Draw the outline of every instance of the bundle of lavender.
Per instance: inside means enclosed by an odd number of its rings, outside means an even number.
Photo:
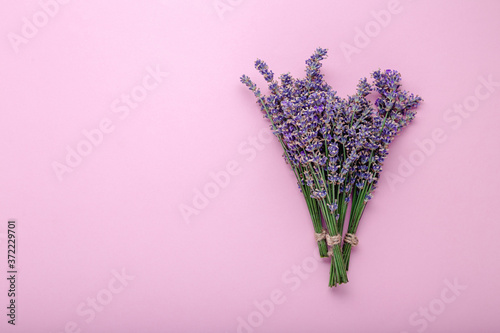
[[[278,139],[283,148],[285,161],[289,164],[296,177],[299,188],[305,199],[316,235],[320,257],[327,257],[327,245],[325,239],[326,233],[323,228],[321,215],[318,201],[313,199],[310,188],[305,185],[304,180],[304,173],[307,168],[300,164],[286,144],[288,138],[284,138],[279,129],[283,127],[284,119],[283,113],[280,104],[284,96],[292,92],[293,78],[287,74],[281,76],[282,85],[280,87],[274,80],[274,74],[263,61],[257,60],[254,65],[260,72],[268,83],[271,93],[269,96],[264,96],[248,76],[243,75],[240,80],[252,90],[265,117],[271,121],[271,128]]]
[[[381,172],[383,163],[388,154],[388,147],[395,137],[404,128],[410,124],[416,113],[415,109],[423,99],[421,97],[400,89],[401,85],[401,75],[397,71],[391,70],[382,71],[378,70],[372,73],[373,85],[368,84],[366,79],[362,79],[358,85],[358,90],[355,96],[349,98],[353,104],[370,111],[370,128],[368,144],[360,148],[359,157],[353,168],[353,175],[356,180],[352,193],[352,200],[348,227],[343,246],[343,257],[347,270],[350,262],[351,247],[357,245],[358,240],[355,234],[367,203],[371,199]],[[379,94],[374,107],[365,98],[373,91]]]
[[[388,152],[387,146],[401,129],[409,124],[414,117],[414,109],[420,102],[421,98],[400,90],[400,74],[394,71],[377,71],[372,74],[375,89],[380,95],[374,106],[366,98],[374,90],[365,77],[360,80],[355,95],[341,99],[320,73],[321,61],[326,58],[327,50],[319,48],[306,62],[306,78],[297,80],[288,73],[281,75],[278,82],[274,80],[274,74],[262,60],[256,60],[255,66],[269,84],[270,95],[263,95],[246,74],[241,77],[241,82],[254,92],[264,116],[270,120],[272,130],[283,148],[285,160],[293,170],[300,190],[303,194],[310,213],[321,256],[331,256],[331,265],[329,287],[348,282],[346,271],[349,263],[351,247],[357,245],[356,233],[363,211],[375,188],[382,164]],[[342,247],[344,224],[351,198],[352,202],[350,212],[349,223]]]

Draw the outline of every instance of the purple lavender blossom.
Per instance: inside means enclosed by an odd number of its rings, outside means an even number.
[[[339,234],[342,230],[349,202],[352,201],[348,232],[354,234],[366,203],[370,199],[375,188],[385,159],[388,154],[388,146],[401,131],[412,122],[415,116],[415,109],[422,100],[420,97],[401,89],[401,74],[394,70],[378,71],[372,72],[373,84],[365,78],[359,80],[354,94],[345,98],[340,98],[330,85],[324,80],[324,76],[321,72],[322,62],[327,56],[327,49],[318,48],[306,62],[306,77],[302,79],[293,78],[289,73],[283,74],[275,82],[274,75],[265,62],[259,59],[255,60],[255,67],[268,83],[269,95],[263,95],[246,74],[241,77],[241,81],[253,92],[265,116],[271,123],[271,128],[283,147],[285,159],[296,175],[299,188],[304,195],[311,211],[313,201],[324,218],[331,236]],[[373,104],[368,98],[371,94],[379,94],[377,100]],[[321,225],[315,223],[315,231],[321,230]]]
[[[259,59],[258,58],[255,62],[255,67],[264,77],[267,82],[272,83],[274,75],[272,71],[270,71],[268,65],[263,61]]]
[[[261,94],[260,90],[252,80],[246,75],[242,75],[240,79],[240,81],[248,87],[254,94],[257,98],[261,98]]]

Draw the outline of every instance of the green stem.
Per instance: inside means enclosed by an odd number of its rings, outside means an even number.
[[[317,201],[310,197],[310,191],[308,187],[301,185],[302,192],[306,201],[309,211],[315,232],[316,233],[320,233],[323,231],[323,227],[320,213]],[[324,239],[317,242],[319,250],[320,257],[327,257],[327,245]]]
[[[342,255],[341,249],[339,244],[335,244],[332,249],[332,255],[331,264],[329,286],[331,287],[339,285],[337,284],[347,283],[348,281],[347,275]],[[326,198],[318,199],[320,209],[326,221],[328,231],[330,236],[333,236],[341,234],[341,231],[339,231],[335,218],[332,213],[329,209],[327,205],[328,202],[332,203],[331,202],[328,192]],[[309,170],[315,182],[318,187],[320,186],[320,182],[317,176],[322,176],[322,182],[326,185],[325,179],[323,174],[317,175],[314,172],[313,168],[309,164]]]

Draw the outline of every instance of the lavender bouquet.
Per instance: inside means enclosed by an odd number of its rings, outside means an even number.
[[[327,50],[318,48],[306,62],[306,78],[297,80],[288,73],[281,75],[278,82],[274,80],[274,75],[265,62],[257,59],[255,66],[269,84],[270,95],[264,96],[248,76],[242,75],[241,80],[254,94],[266,118],[270,120],[272,130],[283,148],[285,160],[290,166],[294,173],[309,210],[321,256],[331,257],[331,265],[329,287],[348,282],[346,271],[350,258],[351,247],[357,245],[356,231],[366,204],[375,188],[383,161],[387,154],[387,146],[401,129],[410,123],[415,114],[412,110],[421,102],[421,98],[400,90],[400,76],[396,71],[376,72],[372,74],[376,90],[380,95],[374,106],[366,97],[374,90],[365,77],[360,80],[355,94],[345,99],[340,98],[320,73],[321,61],[326,58]],[[351,199],[351,205],[349,223],[342,247],[344,224]]]
[[[376,187],[383,163],[388,154],[388,147],[395,137],[404,128],[410,124],[416,113],[414,109],[418,106],[422,98],[400,89],[401,85],[401,75],[397,71],[391,70],[382,71],[378,70],[372,73],[373,86],[367,83],[366,79],[362,79],[358,87],[358,94],[353,98],[353,103],[357,104],[370,112],[371,125],[367,134],[367,144],[360,150],[358,159],[353,169],[356,185],[352,192],[352,201],[348,229],[344,240],[343,251],[344,261],[348,270],[350,259],[351,247],[357,245],[358,240],[355,234],[367,203],[372,198],[372,194]],[[375,108],[365,99],[374,89],[379,95],[375,102]]]
[[[289,123],[280,105],[283,100],[292,96],[293,90],[293,78],[287,74],[282,75],[280,78],[282,84],[278,85],[274,80],[274,74],[263,61],[257,60],[254,65],[264,77],[269,84],[271,95],[265,97],[247,75],[243,75],[240,80],[253,92],[264,115],[271,123],[271,128],[278,139],[284,151],[283,155],[286,161],[290,166],[296,177],[299,188],[305,199],[316,235],[319,251],[321,257],[327,257],[326,233],[323,228],[319,205],[317,201],[312,198],[310,188],[304,185],[304,173],[307,169],[299,163],[293,150],[288,147],[285,143],[290,141],[288,136],[283,136],[283,129]]]

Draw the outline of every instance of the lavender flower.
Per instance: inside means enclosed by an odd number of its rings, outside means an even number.
[[[360,152],[360,156],[355,167],[355,188],[353,189],[351,211],[348,229],[348,233],[353,235],[357,232],[358,225],[367,203],[372,197],[377,185],[384,161],[388,155],[388,147],[395,137],[407,126],[411,123],[415,115],[415,109],[423,99],[402,89],[401,74],[394,70],[378,71],[372,72],[373,84],[372,89],[366,79],[362,79],[358,85],[357,97],[363,99],[372,91],[376,91],[380,96],[376,99],[374,111],[368,102],[362,101],[361,105],[370,111],[370,116],[366,118],[368,121],[363,129],[365,140]],[[347,269],[350,261],[351,243],[345,243],[343,249],[344,261]]]
[[[248,76],[244,75],[242,75],[240,79],[240,81],[248,87],[254,94],[257,98],[259,98],[261,97],[261,93],[259,88],[256,85]]]
[[[267,82],[272,83],[273,81],[273,77],[274,75],[272,71],[270,71],[268,65],[263,61],[259,59],[258,58],[255,62],[255,67],[264,77]]]
[[[330,237],[337,239],[342,231],[349,203],[351,201],[351,210],[348,231],[352,236],[356,232],[362,213],[376,186],[384,161],[388,154],[388,146],[401,131],[412,122],[415,116],[415,109],[423,99],[402,89],[401,76],[399,72],[392,70],[378,70],[372,73],[373,84],[365,78],[359,80],[354,94],[345,98],[339,97],[334,89],[324,80],[324,76],[321,72],[322,62],[327,56],[327,49],[317,48],[311,57],[306,60],[306,77],[302,79],[293,78],[289,73],[280,75],[278,81],[274,81],[274,74],[266,63],[258,58],[255,62],[255,67],[268,83],[269,94],[264,96],[246,74],[241,77],[241,81],[253,92],[266,118],[270,121],[273,132],[283,147],[285,160],[289,164],[297,178],[297,183],[308,205],[316,235],[323,233],[322,218],[325,223]],[[328,252],[332,257],[330,287],[348,281],[344,270],[348,267],[350,252],[350,244],[344,244],[345,251],[340,252],[340,247],[330,239],[333,247]],[[321,255],[326,254],[326,244],[318,240]],[[373,94],[379,95],[373,104],[368,97]]]

